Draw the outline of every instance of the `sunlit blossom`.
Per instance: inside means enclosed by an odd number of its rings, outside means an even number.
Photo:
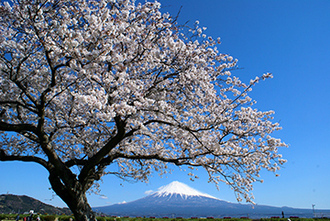
[[[22,5],[13,8],[6,2],[2,2],[0,25],[0,113],[0,150],[11,156],[26,156],[33,160],[46,161],[56,168],[58,160],[71,171],[72,164],[86,169],[89,163],[93,163],[85,182],[73,176],[74,181],[87,190],[95,180],[108,173],[114,174],[122,178],[146,181],[153,170],[163,174],[168,171],[167,163],[205,168],[209,176],[209,181],[216,184],[223,182],[231,186],[236,193],[238,200],[252,201],[252,184],[259,179],[261,168],[275,173],[284,162],[277,149],[287,145],[280,140],[270,135],[281,127],[272,121],[273,111],[260,111],[251,107],[254,102],[248,95],[252,86],[262,80],[273,77],[269,72],[245,84],[231,72],[236,66],[237,61],[232,56],[220,53],[217,48],[221,38],[213,39],[202,32],[207,28],[199,28],[197,20],[194,27],[182,30],[168,14],[163,14],[159,11],[160,3],[136,4],[132,1],[97,1],[94,6],[87,0],[73,1],[69,4],[54,0],[38,5],[34,1],[22,0]],[[104,169],[108,164],[117,164],[118,170],[112,171]],[[187,174],[194,178],[194,172],[190,170]],[[72,184],[61,177],[63,183]],[[36,158],[31,157],[32,153],[38,153]],[[113,8],[108,4],[116,4]]]

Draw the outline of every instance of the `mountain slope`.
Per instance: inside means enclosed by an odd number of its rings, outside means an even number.
[[[282,210],[286,216],[313,217],[313,213],[311,209],[297,209],[286,207],[276,207],[257,205],[253,206],[249,204],[244,204],[232,203],[221,200],[207,194],[202,193],[182,183],[175,181],[166,186],[161,187],[157,192],[143,198],[130,202],[122,204],[116,204],[104,207],[95,208],[95,210],[110,215],[121,216],[144,217],[142,216],[163,217],[228,217],[226,216],[235,217],[247,216],[251,218],[255,218],[277,216],[281,216]]]
[[[179,195],[183,198],[194,196],[201,196],[211,198],[217,199],[216,198],[210,195],[203,193],[200,192],[192,188],[185,184],[181,183],[177,181],[174,181],[169,184],[165,186],[160,187],[158,191],[151,195],[162,197],[175,195]]]
[[[34,212],[43,214],[47,213],[48,214],[71,214],[70,210],[66,208],[60,208],[49,205],[41,202],[33,198],[23,195],[23,196],[8,194],[2,194],[4,195],[0,195],[0,214],[3,213],[7,214],[10,213],[20,213],[29,212],[30,210],[34,210]]]

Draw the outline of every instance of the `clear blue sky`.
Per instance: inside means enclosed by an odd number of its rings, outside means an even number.
[[[314,203],[316,209],[330,209],[330,146],[329,142],[330,134],[330,21],[330,0],[224,0],[160,0],[163,12],[168,11],[174,16],[182,5],[179,22],[193,21],[200,20],[200,26],[207,26],[206,33],[214,37],[221,37],[223,43],[219,48],[220,52],[230,54],[239,60],[238,66],[244,69],[234,72],[242,79],[247,80],[267,72],[273,73],[274,78],[258,84],[254,89],[251,96],[258,101],[256,107],[262,110],[275,110],[275,120],[280,122],[283,129],[275,134],[291,146],[280,151],[288,161],[280,172],[281,177],[276,177],[271,173],[261,173],[265,183],[255,185],[254,193],[256,203],[275,206],[287,206],[301,208],[311,208]],[[100,206],[125,201],[131,201],[145,196],[144,191],[154,190],[175,180],[185,183],[198,190],[228,201],[235,202],[235,196],[229,187],[221,184],[219,192],[213,184],[208,184],[206,175],[200,170],[200,179],[193,182],[180,170],[175,170],[172,174],[160,179],[155,173],[148,184],[142,183],[125,183],[121,186],[121,181],[111,176],[105,177],[101,187],[103,196],[91,195],[89,199],[92,206]],[[40,166],[28,163],[8,163],[0,162],[0,193],[23,194],[36,198],[44,202],[58,206],[66,206],[57,196],[51,201],[53,195],[47,180],[47,172]]]

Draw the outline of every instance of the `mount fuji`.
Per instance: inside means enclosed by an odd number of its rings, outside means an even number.
[[[94,208],[95,211],[114,216],[147,217],[181,217],[185,218],[196,217],[212,217],[216,218],[227,217],[244,217],[257,218],[264,217],[281,216],[283,210],[286,217],[290,216],[309,217],[313,217],[313,211],[310,209],[298,209],[287,207],[277,207],[258,205],[232,203],[224,201],[210,195],[203,193],[177,181],[175,181],[165,186],[161,187],[156,191],[145,197],[131,202],[101,207]],[[330,215],[330,210],[328,211],[323,211]]]
[[[205,194],[194,189],[185,184],[181,183],[177,181],[174,181],[169,184],[165,186],[160,187],[157,192],[151,194],[150,197],[166,198],[170,199],[173,197],[178,197],[184,199],[192,198],[193,197],[197,197],[199,198],[204,197],[214,199],[218,199],[210,195],[206,194]]]

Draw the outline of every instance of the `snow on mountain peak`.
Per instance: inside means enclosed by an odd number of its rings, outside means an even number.
[[[152,195],[159,196],[166,196],[170,195],[171,196],[175,194],[177,194],[184,198],[186,198],[189,196],[201,196],[216,199],[218,199],[212,196],[198,191],[194,189],[183,183],[176,181],[174,181],[169,184],[165,186],[160,187],[157,192],[156,192]]]

